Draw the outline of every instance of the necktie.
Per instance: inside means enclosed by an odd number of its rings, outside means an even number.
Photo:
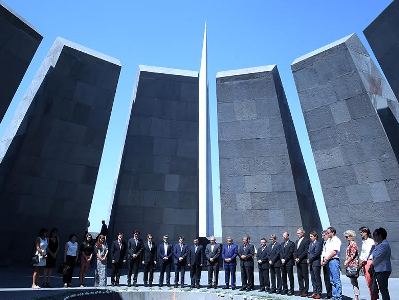
[[[135,244],[137,247],[137,239],[135,239]]]
[[[183,249],[183,245],[180,245],[181,251],[181,253]]]
[[[149,247],[150,251],[152,248],[152,244],[153,243],[149,242]]]
[[[228,245],[228,250],[230,250],[230,245]]]
[[[195,246],[195,254],[197,251],[197,246]]]

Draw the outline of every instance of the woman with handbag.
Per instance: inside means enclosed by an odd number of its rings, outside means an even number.
[[[38,236],[35,241],[35,254],[32,259],[34,270],[32,278],[32,288],[35,289],[40,288],[40,285],[39,287],[38,282],[40,275],[41,271],[43,270],[46,265],[46,261],[48,242],[48,230],[44,228],[39,231],[39,232]]]
[[[348,242],[348,245],[346,251],[346,258],[344,264],[346,268],[346,274],[350,279],[353,287],[354,293],[354,300],[359,300],[359,289],[358,280],[359,272],[358,251],[358,247],[355,241],[356,233],[352,230],[346,230],[344,234],[345,238]]]
[[[105,236],[101,235],[97,238],[97,242],[95,245],[95,253],[97,260],[96,268],[95,273],[95,285],[96,287],[101,286],[105,287],[107,284],[107,277],[106,273],[107,261],[108,248],[106,244],[105,243]]]
[[[64,263],[66,267],[63,276],[64,287],[70,287],[73,285],[71,285],[74,268],[78,258],[78,248],[77,237],[74,233],[69,236],[69,240],[65,245]]]

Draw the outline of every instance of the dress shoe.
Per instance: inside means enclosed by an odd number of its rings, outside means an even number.
[[[237,287],[233,286],[232,285],[231,290],[235,290],[236,288]]]
[[[271,289],[269,288],[267,288],[265,289],[267,293],[270,293],[271,291]]]
[[[258,290],[258,292],[262,292],[266,291],[265,288],[262,288]]]
[[[163,288],[163,284],[162,284],[157,285],[161,288],[162,286]]]
[[[286,295],[287,293],[287,291],[281,291],[280,295],[281,294],[282,295]]]
[[[246,289],[246,287],[242,287],[238,290],[241,291],[247,290]]]
[[[227,285],[222,288],[223,289],[229,289],[229,286]]]
[[[178,288],[178,284],[174,284],[174,288]]]
[[[127,285],[129,287],[131,287],[131,282],[128,282]]]
[[[149,286],[148,285],[145,281],[144,286],[145,287]]]
[[[207,289],[211,289],[212,287],[212,285],[208,285],[207,288]]]
[[[152,283],[149,283],[149,287],[152,287]]]
[[[273,293],[271,294],[276,293],[276,290],[271,289],[269,293]]]
[[[314,293],[310,295],[309,294],[308,298],[313,298],[315,294]]]
[[[295,295],[294,294],[294,292],[292,291],[290,291],[286,294],[289,296]]]
[[[321,299],[320,294],[314,294],[313,297],[313,299],[320,299],[320,297]]]
[[[135,287],[137,287],[137,282],[135,280],[133,283],[134,288]]]
[[[219,287],[216,285],[214,285],[213,288],[216,289]]]
[[[308,297],[308,294],[306,292],[302,292],[300,296],[303,297]]]
[[[246,289],[246,293],[247,292],[254,290],[250,287]]]
[[[276,294],[281,294],[281,291],[277,290],[276,289]]]
[[[198,283],[195,287],[195,288],[200,289],[200,285]]]
[[[181,284],[181,288],[184,288],[186,286],[183,284]]]
[[[167,287],[171,287],[171,284],[169,283],[167,283]]]

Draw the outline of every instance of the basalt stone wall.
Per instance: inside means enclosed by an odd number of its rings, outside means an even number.
[[[256,245],[261,237],[267,237],[271,234],[281,235],[284,231],[289,231],[294,239],[297,227],[303,227],[307,230],[321,230],[321,225],[315,202],[288,105],[276,65],[256,68],[217,73],[217,97],[219,141],[220,183],[223,237],[231,236],[238,241],[243,234],[249,234]]]
[[[177,236],[182,235],[189,241],[198,234],[198,119],[198,73],[194,72],[145,66],[141,66],[135,95],[135,99],[131,112],[115,193],[110,223],[110,234],[114,236],[121,231],[130,237],[135,229],[141,231],[144,238],[146,233],[152,233],[155,241],[159,241],[164,234],[168,234],[171,241],[177,241]]]
[[[63,39],[57,39],[43,63],[25,96],[22,100],[9,127],[0,142],[0,203],[2,208],[0,212],[0,233],[3,237],[0,255],[2,263],[17,262],[28,263],[33,252],[33,244],[38,231],[42,227],[58,227],[61,237],[65,238],[71,233],[82,236],[87,227],[87,222],[112,106],[121,66],[118,61]]]
[[[0,121],[1,121],[30,63],[43,37],[30,25],[4,5],[5,4],[0,3],[0,87]]]
[[[306,123],[330,221],[337,229],[338,236],[343,240],[343,232],[348,229],[358,230],[359,226],[369,226],[372,230],[378,227],[384,227],[388,230],[392,253],[394,273],[398,275],[399,259],[397,254],[399,250],[399,224],[397,216],[399,215],[399,167],[395,152],[390,140],[390,136],[397,123],[398,102],[389,86],[374,64],[366,50],[356,35],[351,35],[297,59],[292,65],[292,69]]]
[[[390,5],[363,31],[386,77],[396,96],[399,97],[399,51],[399,1],[392,1]]]

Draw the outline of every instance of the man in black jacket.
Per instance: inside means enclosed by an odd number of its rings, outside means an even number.
[[[262,238],[260,242],[260,246],[257,251],[257,258],[259,274],[260,289],[259,292],[265,291],[269,292],[270,290],[269,266],[269,258],[268,251],[267,242],[266,238]]]
[[[283,232],[283,241],[280,246],[281,246],[281,252],[280,256],[281,260],[282,285],[282,290],[281,294],[294,295],[294,272],[293,274],[294,259],[293,255],[295,250],[295,243],[290,240],[288,232]],[[289,280],[289,288],[288,290],[287,276]]]
[[[140,238],[140,232],[136,229],[133,234],[133,237],[128,240],[128,251],[127,249],[128,257],[128,272],[127,283],[130,288],[131,284],[131,279],[133,273],[133,285],[137,287],[137,280],[140,263],[143,260],[141,259],[143,248],[143,242]]]
[[[310,241],[309,239],[305,237],[305,232],[303,228],[298,228],[297,233],[298,240],[296,242],[294,254],[294,257],[297,268],[297,273],[299,286],[300,296],[304,297],[308,297],[309,283],[309,274],[308,269],[307,258]]]
[[[185,287],[184,286],[185,278],[185,272],[186,262],[188,254],[188,247],[184,242],[184,237],[180,236],[178,244],[175,244],[173,248],[173,255],[175,271],[175,282],[174,287],[177,288],[178,286],[179,279],[179,275],[180,273],[181,281],[181,288]]]
[[[143,250],[143,254],[142,263],[144,266],[144,286],[152,286],[153,279],[153,275],[156,263],[157,253],[156,245],[154,244],[152,234],[148,234],[146,243],[144,243]],[[149,279],[148,276],[148,272],[149,274]]]
[[[241,276],[242,286],[240,292],[244,290],[249,291],[253,290],[254,286],[254,257],[255,253],[254,246],[248,242],[250,242],[250,236],[244,236],[242,240],[243,242],[238,249],[238,255],[240,259]]]
[[[172,246],[168,241],[168,235],[164,235],[163,238],[163,242],[160,243],[158,247],[158,257],[160,272],[159,283],[159,287],[163,286],[165,271],[166,273],[166,283],[169,288],[170,284],[170,277],[173,251]]]
[[[113,241],[111,248],[111,252],[112,270],[111,283],[114,287],[114,285],[119,286],[120,270],[124,262],[126,262],[126,255],[127,251],[126,243],[123,239],[123,233],[118,233],[117,240]]]
[[[219,265],[219,261],[221,253],[221,248],[220,244],[216,243],[216,240],[214,236],[211,236],[209,239],[210,243],[206,246],[205,252],[206,260],[207,258],[208,272],[208,289],[212,287],[216,289],[218,286]]]
[[[200,288],[200,284],[201,272],[203,264],[204,258],[204,253],[202,245],[199,245],[199,241],[197,237],[196,239],[193,240],[194,244],[189,248],[188,259],[188,265],[190,269],[191,287],[192,288],[197,287],[195,288]]]
[[[307,261],[310,269],[312,285],[313,287],[313,294],[310,296],[314,299],[320,299],[322,291],[321,274],[321,256],[323,247],[322,243],[318,240],[318,236],[317,232],[313,231],[309,233],[311,242],[308,251],[308,257]]]
[[[270,238],[269,251],[270,277],[271,275],[271,293],[277,293],[277,294],[281,293],[281,268],[280,270],[281,265],[281,261],[280,257],[281,249],[280,244],[277,243],[277,238],[275,234],[272,234]]]

